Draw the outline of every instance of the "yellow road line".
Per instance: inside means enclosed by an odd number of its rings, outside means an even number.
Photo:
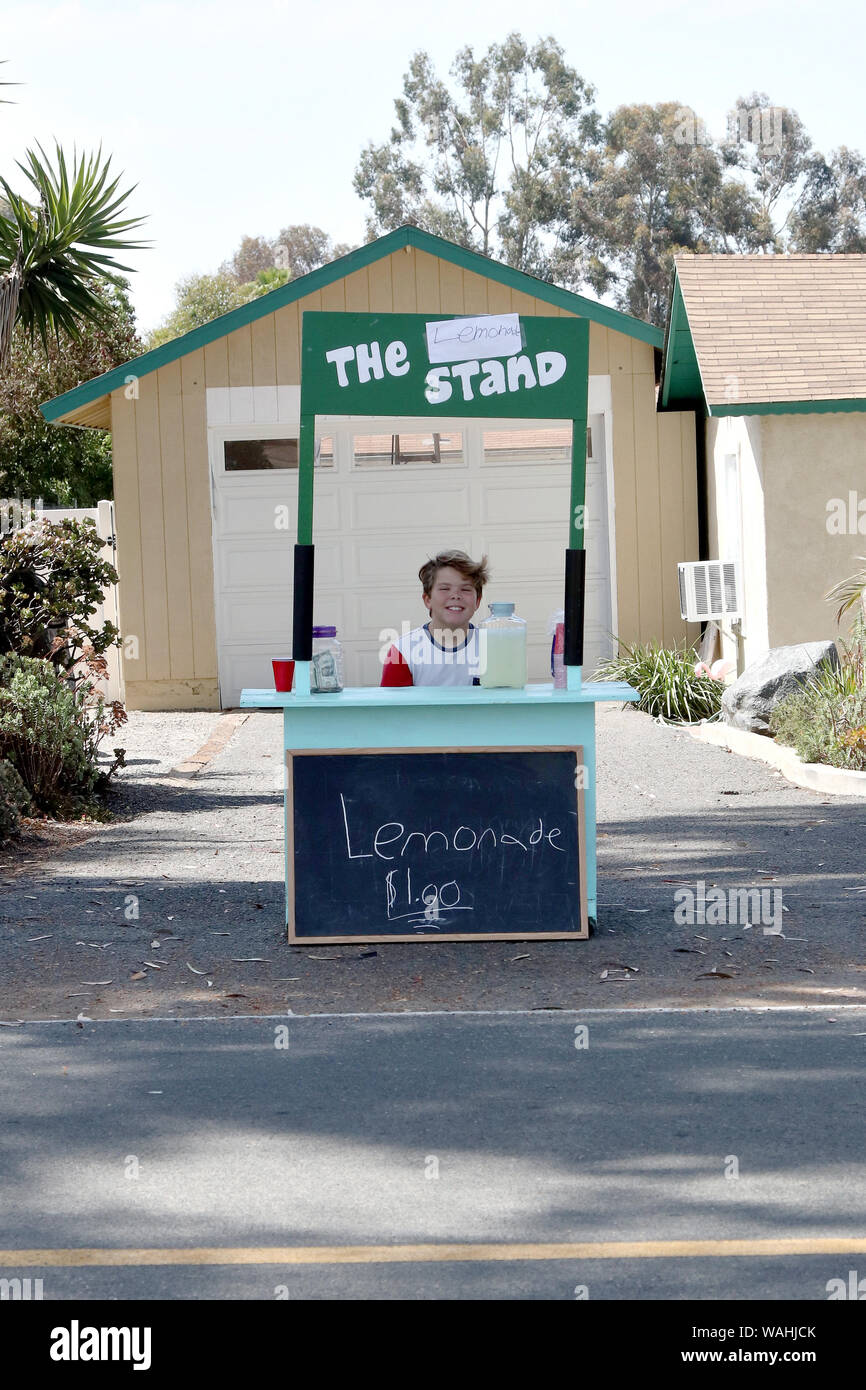
[[[189,1265],[308,1265],[449,1262],[526,1261],[666,1258],[771,1257],[799,1255],[866,1255],[866,1236],[850,1238],[829,1237],[821,1238],[655,1241],[521,1244],[493,1243],[286,1247],[92,1248],[0,1250],[0,1268]]]

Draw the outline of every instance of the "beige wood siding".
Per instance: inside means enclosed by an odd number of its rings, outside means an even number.
[[[129,708],[218,708],[210,495],[205,405],[205,351],[198,350],[140,380],[138,401],[117,390],[112,396],[112,423],[115,481],[115,511],[120,579],[120,624],[124,639],[124,670]],[[210,355],[216,377],[227,362],[224,340]]]
[[[215,387],[260,388],[300,383],[301,314],[306,310],[443,313],[515,312],[559,317],[566,311],[416,249],[401,250],[139,379],[136,396],[129,388],[116,390],[111,399],[122,631],[139,642],[123,656],[127,698],[130,708],[216,707],[218,703],[210,485],[207,448],[206,389]],[[693,415],[656,415],[653,348],[594,322],[590,328],[590,373],[611,379],[618,631],[623,641],[658,639],[670,644],[687,634],[677,609],[676,562],[697,558],[697,512]]]
[[[187,505],[193,643],[192,658],[192,677],[194,682],[213,681],[216,661],[216,641],[214,616],[210,484],[206,428],[205,361],[203,351],[197,351],[181,359],[182,372],[184,449],[184,469],[187,493]]]
[[[113,476],[117,549],[119,625],[124,639],[122,662],[127,701],[134,709],[132,686],[146,678],[145,655],[141,638],[144,625],[144,591],[141,555],[141,512],[138,491],[138,456],[134,404],[128,400],[123,389],[112,393],[111,401]]]

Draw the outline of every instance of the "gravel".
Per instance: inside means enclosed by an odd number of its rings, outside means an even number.
[[[105,738],[102,751],[102,761],[111,761],[111,747],[116,744],[125,749],[125,767],[119,772],[115,786],[114,814],[137,814],[149,800],[148,794],[188,756],[204,744],[227,715],[221,713],[205,711],[161,712],[131,711],[127,721],[114,738]]]

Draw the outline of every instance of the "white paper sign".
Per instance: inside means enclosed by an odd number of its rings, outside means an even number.
[[[520,352],[522,343],[519,314],[504,314],[455,319],[426,323],[429,362],[442,363],[497,357],[508,357]]]

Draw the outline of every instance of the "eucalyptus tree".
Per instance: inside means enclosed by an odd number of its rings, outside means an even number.
[[[369,145],[363,150],[354,178],[355,189],[368,206],[367,232],[370,239],[403,224],[415,225],[533,274],[547,275],[554,243],[553,228],[573,179],[581,173],[600,137],[600,120],[593,104],[595,91],[565,60],[564,51],[552,36],[530,44],[515,32],[478,55],[469,45],[458,52],[450,70],[450,84],[438,76],[428,54],[416,52],[404,77],[402,96],[395,101],[396,123],[387,142]]]
[[[826,157],[819,152],[811,152],[806,161],[803,193],[790,216],[791,249],[803,252],[866,253],[866,159],[857,151],[842,145]]]
[[[560,242],[567,249],[583,246],[586,281],[597,294],[611,296],[618,308],[658,325],[663,325],[675,255],[682,251],[725,252],[765,249],[773,244],[762,223],[760,201],[745,179],[731,170],[733,159],[708,137],[690,109],[675,102],[619,106],[603,124],[604,148],[595,155],[588,179],[575,180],[559,231]]]
[[[232,256],[221,265],[220,272],[232,276],[240,285],[254,282],[265,272],[276,270],[287,272],[287,278],[296,279],[348,253],[354,248],[347,244],[335,242],[327,232],[312,223],[286,225],[275,237],[244,235]]]
[[[622,105],[603,119],[594,107],[595,91],[566,61],[563,49],[552,36],[529,45],[518,33],[479,54],[467,46],[456,55],[448,82],[439,76],[426,52],[416,53],[409,64],[389,141],[364,148],[354,176],[354,187],[368,208],[367,233],[370,239],[403,224],[415,225],[523,270],[576,290],[591,289],[623,310],[661,326],[665,318],[675,256],[680,252],[866,251],[866,159],[843,145],[826,157],[814,149],[798,113],[759,92],[738,98],[728,115],[726,129],[712,136],[693,109],[673,101]]]

